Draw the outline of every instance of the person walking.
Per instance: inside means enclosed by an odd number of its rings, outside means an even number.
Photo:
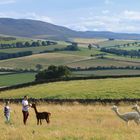
[[[23,100],[22,101],[22,108],[23,118],[23,122],[25,126],[29,115],[29,108],[30,106],[28,102],[28,96],[24,96]]]

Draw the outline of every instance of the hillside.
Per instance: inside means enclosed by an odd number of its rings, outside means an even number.
[[[80,37],[85,38],[106,38],[125,39],[140,39],[140,34],[135,34],[119,33],[107,32],[87,31],[86,32],[76,31],[72,30],[65,27],[59,26],[45,22],[41,21],[25,19],[20,19],[4,18],[0,18],[0,34],[5,35],[15,36],[26,37],[37,38],[50,39],[63,40],[67,40],[70,38]]]

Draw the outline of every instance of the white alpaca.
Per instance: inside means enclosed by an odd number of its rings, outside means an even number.
[[[130,112],[122,114],[119,113],[118,108],[117,106],[113,106],[112,108],[113,112],[114,110],[117,115],[118,116],[123,120],[128,123],[126,124],[129,125],[129,121],[134,120],[134,122],[138,125],[140,122],[140,115],[136,112]]]
[[[140,116],[140,109],[139,111],[140,108],[137,104],[133,107],[131,108],[136,111],[137,111]]]

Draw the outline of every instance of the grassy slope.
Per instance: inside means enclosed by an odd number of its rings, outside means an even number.
[[[115,113],[111,110],[111,106],[102,106],[96,105],[98,106],[89,105],[85,106],[81,105],[74,105],[76,106],[68,105],[46,105],[48,104],[40,105],[38,106],[38,110],[41,111],[48,111],[52,113],[52,115],[50,119],[51,122],[48,126],[44,120],[42,126],[37,126],[36,124],[36,120],[35,115],[33,109],[30,109],[30,115],[29,117],[27,126],[23,126],[22,119],[21,105],[12,105],[14,104],[10,105],[12,110],[11,115],[12,121],[12,125],[6,125],[4,122],[4,118],[2,113],[0,116],[1,116],[0,123],[0,130],[1,140],[57,140],[127,140],[125,139],[130,140],[134,139],[135,140],[139,140],[140,135],[139,130],[139,126],[133,123],[135,122],[130,122],[130,126],[128,127],[125,123],[124,121],[117,117]],[[121,106],[120,108],[120,112],[127,112],[131,111],[131,106]],[[1,106],[0,104],[0,108],[3,108],[2,104]]]
[[[65,82],[61,82],[45,84],[34,86],[26,88],[22,88],[20,89],[2,92],[1,91],[0,98],[10,98],[8,97],[17,98],[22,97],[26,94],[27,95],[29,95],[29,97],[42,98],[67,98],[74,98],[72,99],[79,98],[83,99],[102,98],[140,98],[140,85],[139,87],[140,82],[140,78],[123,78],[119,79],[110,79],[90,80],[73,81]]]
[[[7,60],[0,61],[0,66],[3,67],[7,67],[7,66],[11,68],[35,68],[36,64],[42,64],[44,68],[52,64],[55,65],[66,65],[64,64],[69,63],[76,60],[80,60],[86,58],[82,56],[71,55],[70,53],[70,55],[58,53],[46,53],[44,54],[38,54],[30,56],[19,58],[18,58]]]
[[[113,56],[106,56],[111,58],[111,59],[90,59],[90,54],[99,54],[100,52],[96,50],[92,52],[93,51],[85,50],[83,49],[82,51],[72,52],[65,52],[51,53],[39,54],[25,57],[19,58],[10,59],[6,60],[1,60],[0,62],[0,66],[2,67],[19,68],[35,68],[36,63],[37,64],[41,64],[45,68],[52,64],[55,65],[67,65],[71,67],[79,67],[83,68],[88,67],[105,66],[116,66],[120,67],[125,66],[140,66],[140,63],[135,63],[135,61],[139,62],[139,60],[138,59],[133,61],[132,59],[119,57]],[[112,58],[114,58],[119,60],[112,60]]]
[[[4,75],[0,75],[0,86],[8,86],[18,84],[29,82],[34,81],[35,77],[35,73],[20,73],[18,74],[12,74]]]

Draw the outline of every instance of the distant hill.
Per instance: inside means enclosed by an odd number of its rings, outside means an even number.
[[[103,31],[99,32],[93,31],[85,31],[87,32],[76,31],[69,29],[68,28],[56,25],[41,21],[36,20],[24,19],[20,19],[4,18],[0,18],[0,34],[12,36],[26,37],[35,38],[49,39],[62,40],[68,40],[69,38],[76,37],[90,38],[97,37],[105,38],[124,39],[140,39],[140,34],[135,34],[119,33],[107,32]]]

